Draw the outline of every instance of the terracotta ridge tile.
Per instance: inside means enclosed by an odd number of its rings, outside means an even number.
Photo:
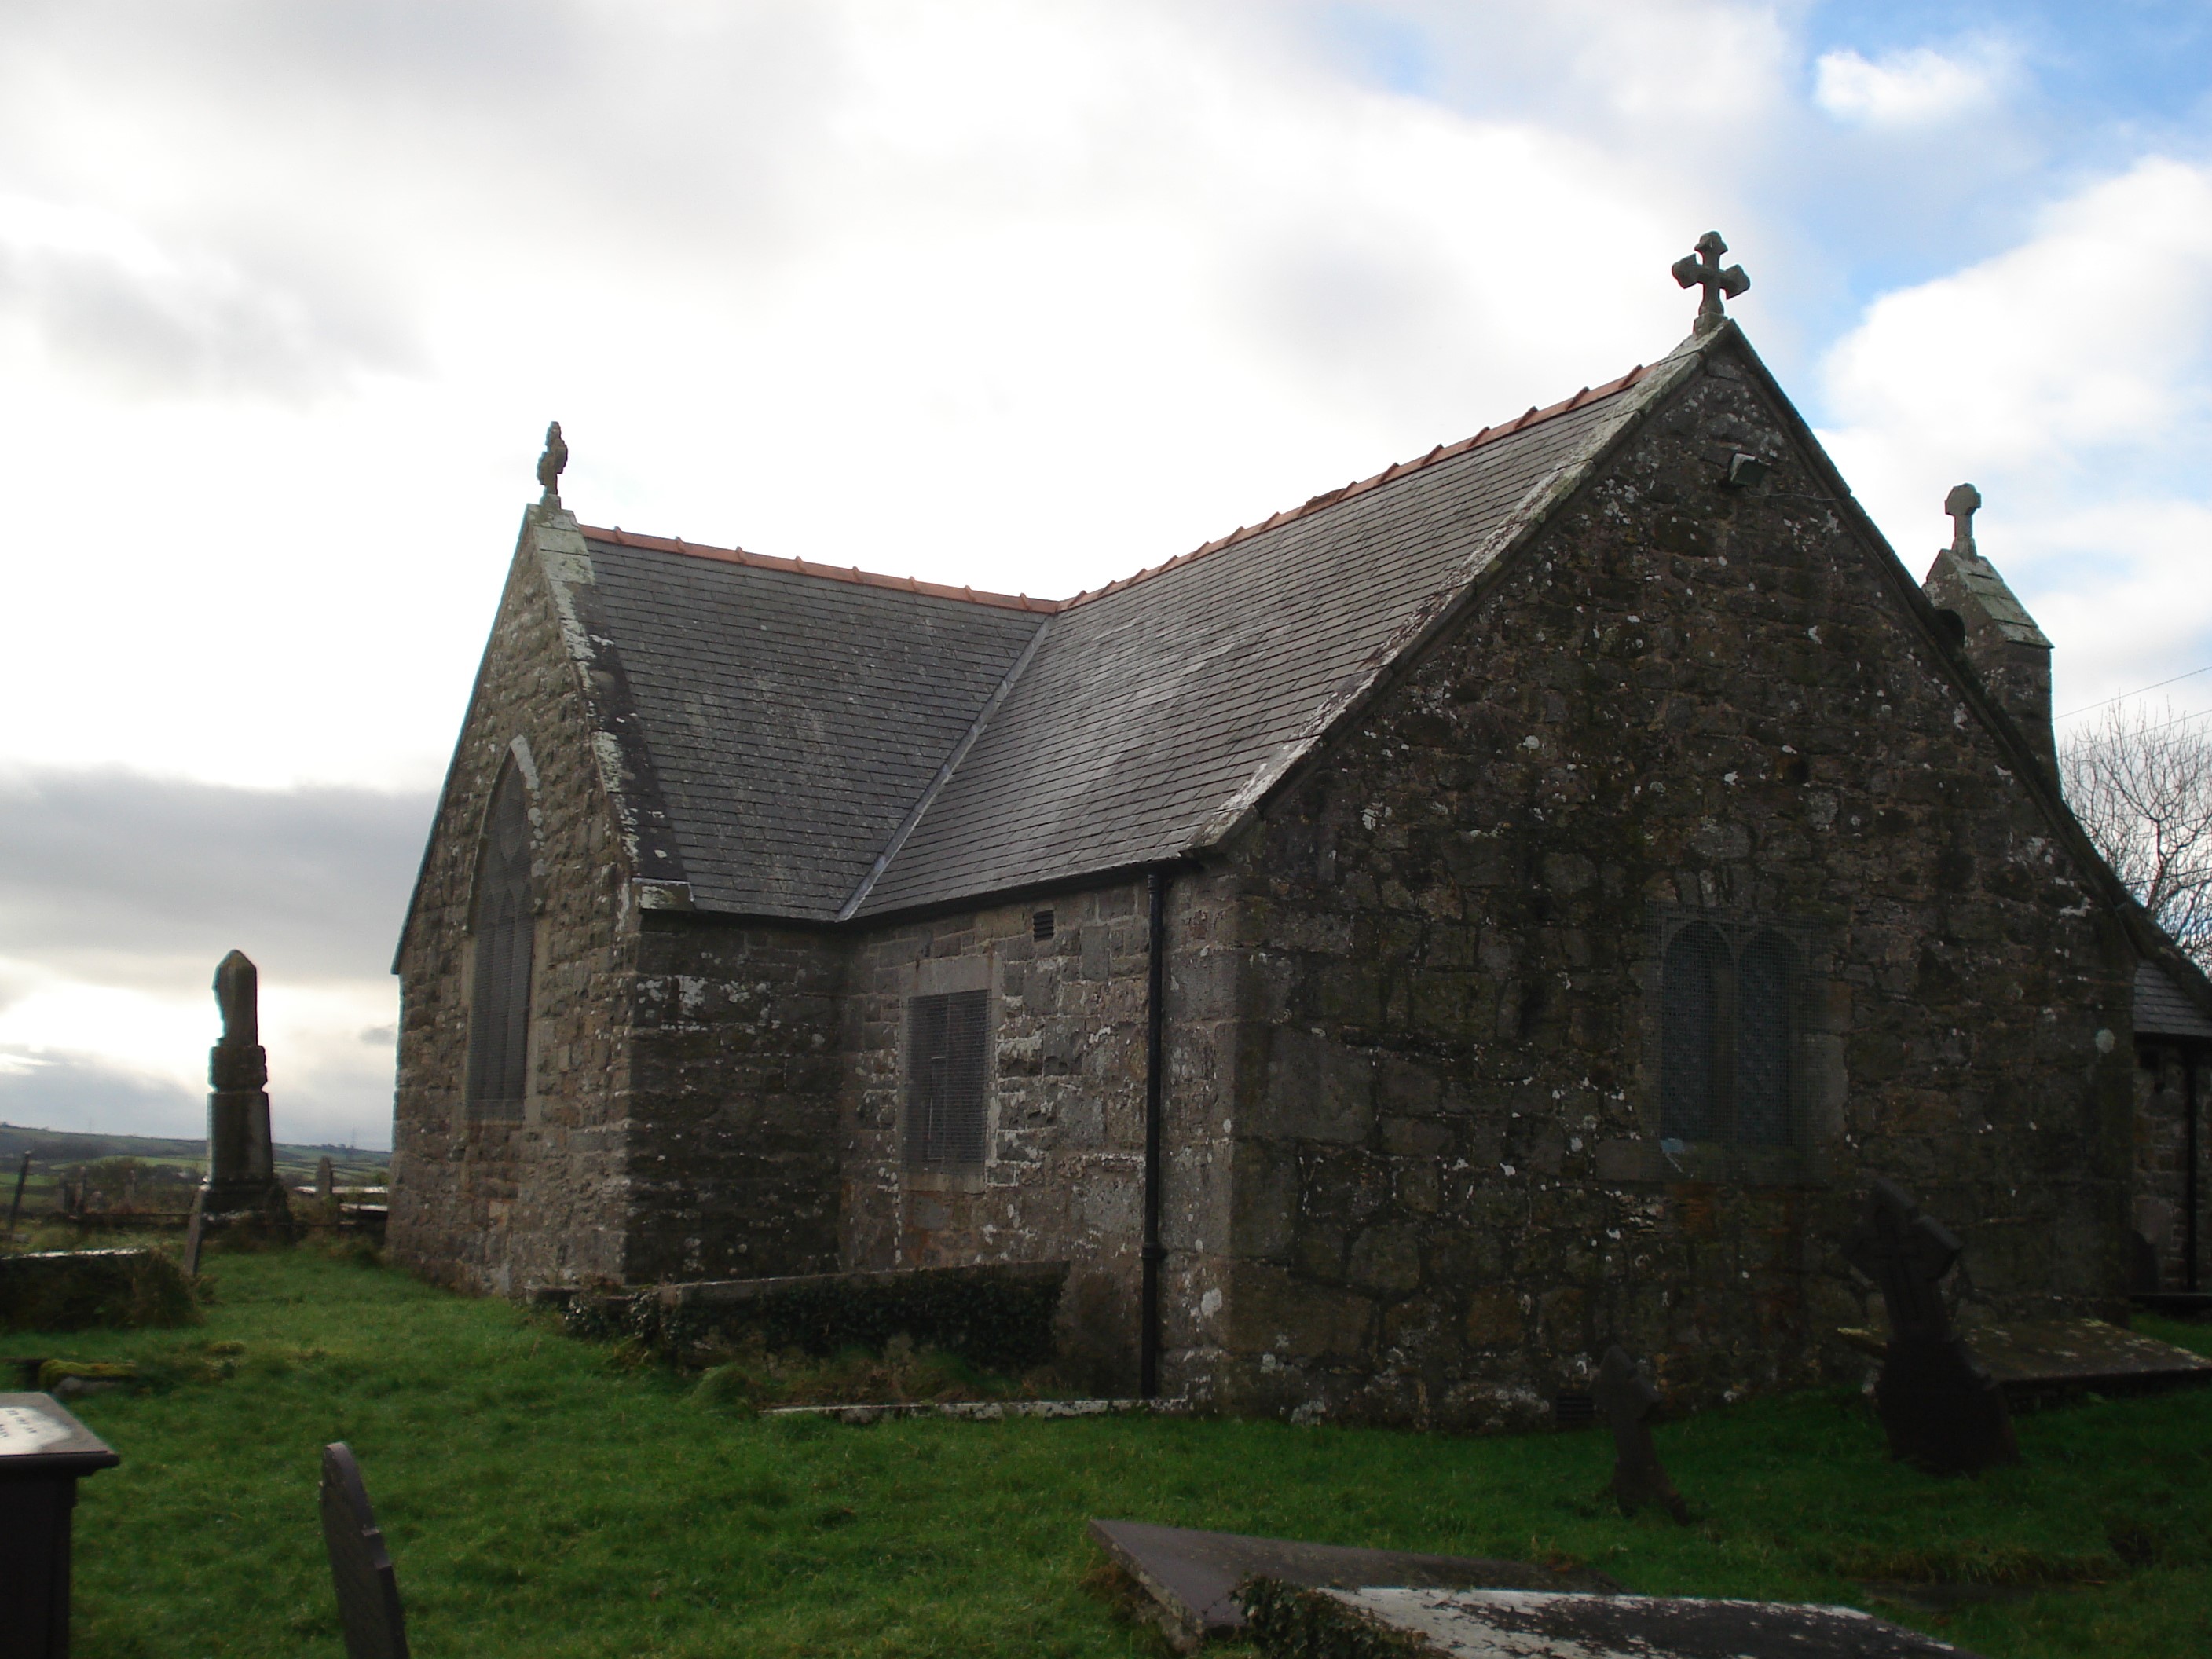
[[[1067,603],[1020,594],[1012,595],[926,581],[910,575],[901,577],[866,571],[858,567],[833,567],[805,561],[753,553],[741,548],[724,548],[625,531],[621,528],[578,525],[579,532],[585,538],[628,547],[665,552],[857,585],[884,588],[1041,614],[1056,613]]]
[[[1006,594],[865,571],[857,567],[838,568],[750,552],[739,548],[719,548],[612,528],[578,526],[583,536],[621,545],[669,552],[864,586],[876,586],[1040,614],[1054,614],[1113,593],[1371,489],[1632,388],[1651,372],[1640,362],[1620,377],[1545,407],[1532,406],[1507,426],[1485,426],[1470,438],[1437,445],[1419,458],[1395,463],[1369,477],[1313,495],[1297,507],[1279,511],[1258,525],[1244,525],[1181,555],[1060,600]]]

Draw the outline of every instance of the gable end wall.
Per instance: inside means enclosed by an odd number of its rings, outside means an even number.
[[[1539,1422],[1613,1341],[1654,1358],[1670,1392],[1704,1401],[1809,1382],[1844,1360],[1826,1334],[1875,1311],[1835,1255],[1869,1178],[1892,1176],[1965,1240],[1966,1319],[2108,1307],[2120,1291],[2132,1060],[2127,1042],[2131,954],[1995,738],[1954,691],[1945,666],[1741,365],[1718,353],[1504,569],[1439,642],[1273,803],[1232,854],[1248,897],[1249,1025],[1235,1112],[1235,1216],[1218,1388],[1230,1407],[1468,1427]],[[1662,919],[1694,913],[1780,923],[1807,950],[1812,971],[1798,1045],[1808,1122],[1796,1157],[1761,1161],[1659,1151],[1652,1018]],[[1729,453],[1741,448],[1774,463],[1759,494],[1721,487]]]
[[[623,1273],[625,1165],[617,1106],[623,1065],[623,1012],[634,967],[635,927],[623,925],[627,884],[582,699],[538,553],[526,538],[512,568],[434,824],[398,962],[401,1012],[389,1249],[395,1261],[436,1281],[498,1294]],[[531,793],[536,921],[526,1102],[520,1121],[471,1122],[465,1100],[473,945],[469,911],[484,812],[515,738],[526,738],[538,779]]]

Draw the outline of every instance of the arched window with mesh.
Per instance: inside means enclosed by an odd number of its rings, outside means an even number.
[[[519,768],[509,763],[495,787],[481,850],[472,919],[475,953],[471,1015],[467,1092],[471,1115],[479,1120],[521,1116],[527,1090],[528,1030],[534,934],[531,873],[532,841],[526,788]]]
[[[1736,962],[1735,1079],[1734,1121],[1736,1140],[1747,1146],[1786,1146],[1792,1141],[1790,1084],[1796,953],[1790,942],[1771,930],[1759,932],[1742,945]]]
[[[1661,1132],[1666,1139],[1694,1142],[1715,1140],[1726,1120],[1721,1094],[1722,1000],[1728,959],[1727,945],[1717,929],[1703,922],[1694,922],[1678,932],[1666,947],[1662,964],[1661,1032]]]

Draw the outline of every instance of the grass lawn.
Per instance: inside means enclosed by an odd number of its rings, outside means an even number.
[[[2212,1389],[2075,1407],[2020,1419],[2023,1465],[1978,1480],[1938,1480],[1887,1463],[1877,1425],[1849,1390],[1753,1403],[1662,1428],[1659,1446],[1698,1522],[1622,1518],[1598,1497],[1611,1465],[1603,1432],[1477,1439],[1263,1423],[1143,1419],[893,1423],[864,1428],[750,1418],[701,1403],[690,1379],[619,1370],[607,1350],[568,1340],[542,1315],[427,1289],[398,1273],[301,1250],[210,1257],[216,1301],[192,1330],[0,1336],[0,1352],[156,1362],[205,1371],[211,1351],[231,1358],[234,1376],[80,1401],[76,1411],[125,1460],[84,1485],[76,1521],[79,1659],[342,1654],[315,1510],[319,1446],[343,1438],[359,1456],[397,1563],[415,1650],[424,1656],[1157,1655],[1165,1649],[1118,1612],[1081,1523],[1095,1515],[1356,1544],[1591,1564],[1640,1591],[1811,1599],[1869,1606],[1992,1657],[2212,1653]],[[2035,1584],[2027,1600],[1971,1606],[1942,1619],[1875,1605],[1853,1580],[1943,1577]],[[2212,1350],[2212,1331],[2142,1322],[2151,1333]]]

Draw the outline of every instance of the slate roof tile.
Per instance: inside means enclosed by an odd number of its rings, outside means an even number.
[[[1332,491],[1132,577],[1062,601],[995,595],[610,530],[584,529],[599,601],[653,765],[661,799],[698,908],[826,921],[850,908],[869,917],[1169,859],[1188,852],[1291,745],[1317,736],[1322,714],[1471,576],[1470,563],[1543,483],[1601,443],[1645,372],[1642,371]],[[1038,647],[978,725],[1033,639]]]

